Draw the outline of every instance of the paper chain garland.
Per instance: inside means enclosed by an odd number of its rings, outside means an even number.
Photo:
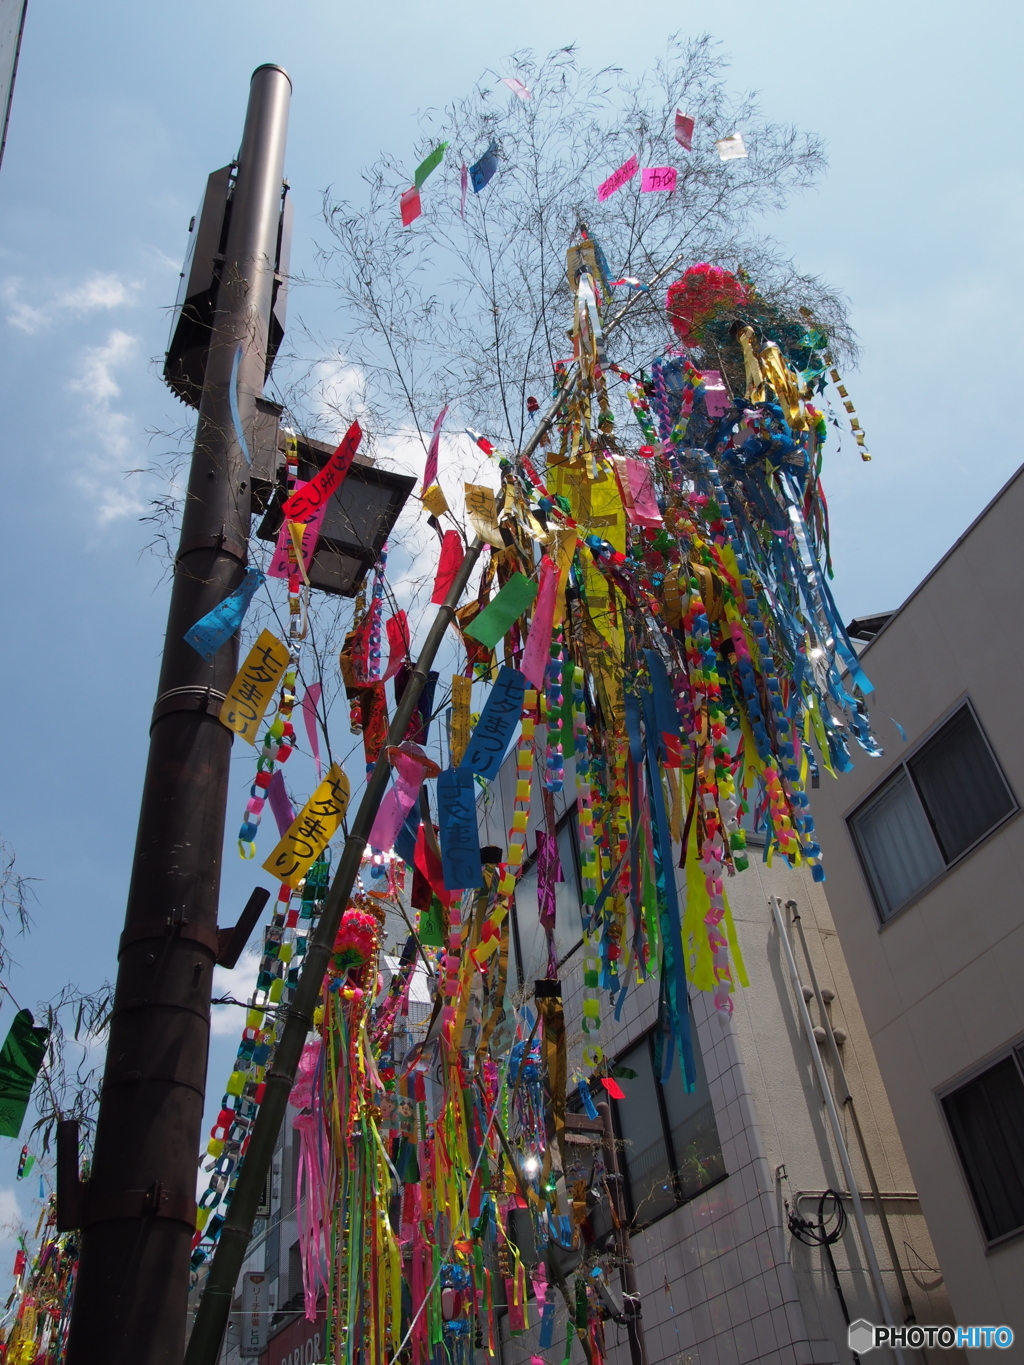
[[[264,931],[263,947],[255,990],[249,1004],[238,1052],[206,1150],[210,1160],[205,1169],[211,1173],[208,1187],[200,1198],[191,1264],[194,1272],[206,1261],[219,1237],[224,1218],[216,1209],[229,1203],[263,1094],[264,1078],[280,1033],[280,1011],[289,1001],[328,886],[329,859],[326,854],[314,863],[297,893],[282,885],[271,922]]]
[[[272,777],[277,765],[286,762],[293,752],[295,732],[291,719],[296,700],[296,683],[299,661],[299,645],[306,632],[302,595],[303,591],[304,565],[300,570],[299,552],[293,535],[288,542],[289,663],[283,677],[275,715],[264,737],[256,773],[238,837],[239,851],[242,858],[253,859],[256,853],[256,838]],[[297,441],[293,433],[287,431],[285,448],[287,488],[289,495],[295,490],[298,464]],[[298,539],[301,546],[302,536],[300,531]]]

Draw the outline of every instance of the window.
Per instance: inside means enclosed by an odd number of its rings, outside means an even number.
[[[1018,807],[970,704],[965,702],[940,728],[902,762],[878,790],[849,818],[852,835],[883,922],[996,828]]]
[[[646,1226],[718,1181],[726,1174],[704,1067],[699,1048],[695,1047],[696,1089],[690,1095],[684,1090],[677,1057],[667,1084],[661,1086],[654,1060],[655,1035],[651,1032],[618,1059],[617,1065],[636,1071],[636,1077],[619,1079],[627,1100],[614,1103],[618,1131],[625,1144],[622,1155],[632,1220],[635,1226]],[[696,1043],[696,1031],[691,1020],[691,1029]]]
[[[575,824],[575,804],[563,818],[557,830],[558,852],[564,880],[555,883],[555,948],[559,963],[563,962],[582,942],[582,901]],[[545,931],[539,920],[538,879],[537,861],[535,855],[525,868],[516,887],[514,914],[516,965],[520,985],[547,977],[547,943]]]
[[[1024,1229],[1024,1045],[981,1074],[944,1097],[941,1102],[986,1236],[990,1242]]]

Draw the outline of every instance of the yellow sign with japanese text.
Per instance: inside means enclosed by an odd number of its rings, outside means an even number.
[[[264,630],[250,651],[232,684],[220,711],[220,720],[229,729],[238,734],[249,743],[255,745],[257,732],[268,706],[276,691],[289,662],[289,647],[269,631]]]
[[[349,780],[340,766],[334,764],[263,865],[264,869],[290,887],[295,888],[332,838],[345,814],[350,796]]]
[[[497,506],[495,493],[485,486],[479,486],[466,483],[465,488],[466,511],[467,519],[474,534],[487,543],[497,548],[504,548],[504,542],[497,524]]]
[[[451,693],[452,701],[451,728],[450,738],[452,767],[458,767],[468,746],[470,735],[470,712],[472,685],[472,680],[462,675],[453,675]]]
[[[449,506],[441,488],[435,483],[421,495],[420,501],[429,513],[435,517],[439,517],[449,510]]]

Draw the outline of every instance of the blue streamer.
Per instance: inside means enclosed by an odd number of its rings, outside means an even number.
[[[212,659],[219,650],[239,629],[254,594],[265,581],[265,574],[254,568],[247,568],[244,579],[237,589],[202,618],[185,633],[184,638],[204,659]]]
[[[458,770],[477,774],[492,781],[497,775],[511,740],[520,721],[527,681],[520,672],[505,665],[500,669],[466,749]]]
[[[596,1120],[600,1117],[597,1109],[593,1102],[589,1086],[585,1081],[581,1080],[578,1084],[578,1091],[586,1113],[591,1120]]]
[[[468,768],[446,769],[437,779],[438,820],[443,879],[446,890],[460,890],[480,887],[483,880],[473,774]]]

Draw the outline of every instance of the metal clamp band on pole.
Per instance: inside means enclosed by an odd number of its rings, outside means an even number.
[[[867,1225],[857,1182],[854,1175],[835,1100],[813,1030],[813,1026],[793,950],[786,928],[779,898],[773,895],[769,901],[782,948],[786,959],[803,1027],[847,1185],[850,1192],[853,1213],[879,1309],[886,1324],[891,1327],[897,1326],[885,1289],[880,1268]],[[891,1346],[898,1365],[906,1365],[901,1347]]]

